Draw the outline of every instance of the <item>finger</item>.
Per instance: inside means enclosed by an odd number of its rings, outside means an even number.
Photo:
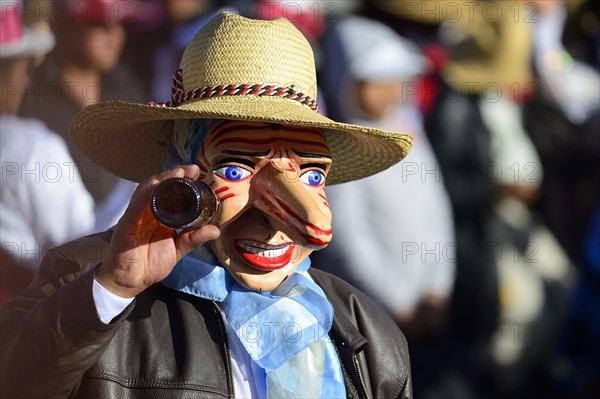
[[[184,178],[195,180],[200,176],[200,169],[198,165],[195,164],[191,165],[183,165],[179,167],[184,170]]]
[[[207,225],[195,230],[181,232],[175,240],[179,260],[181,258],[195,248],[209,241],[217,238],[220,236],[220,232],[219,228],[213,225]]]
[[[194,180],[198,178],[200,174],[200,169],[198,165],[194,164],[185,165],[177,165],[176,167],[169,171],[164,172],[158,176],[168,175],[170,177],[181,177]],[[171,172],[173,172],[177,175],[170,175]]]

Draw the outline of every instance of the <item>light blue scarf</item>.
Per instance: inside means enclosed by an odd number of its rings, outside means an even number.
[[[310,266],[310,258],[302,262],[292,274],[271,292],[259,292],[247,290],[236,282],[205,247],[199,247],[190,255],[185,256],[162,283],[173,289],[203,298],[219,302],[227,321],[251,357],[266,373],[267,398],[346,398],[341,366],[336,351],[327,334],[333,322],[333,308],[321,288],[304,273]]]

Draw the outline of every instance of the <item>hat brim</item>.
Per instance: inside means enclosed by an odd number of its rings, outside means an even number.
[[[389,168],[405,157],[412,146],[412,137],[408,134],[386,132],[378,129],[336,122],[295,101],[274,97],[242,96],[221,96],[189,102],[176,107],[164,107],[119,101],[104,102],[88,106],[75,117],[70,131],[74,140],[86,156],[108,171],[123,178],[138,182],[163,171],[163,166],[168,156],[174,120],[204,118],[274,123],[286,125],[319,128],[324,131],[332,156],[332,166],[327,179],[327,185],[337,184],[359,179]]]

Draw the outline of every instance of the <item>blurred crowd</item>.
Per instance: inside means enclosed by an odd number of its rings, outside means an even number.
[[[0,0],[2,21],[1,52],[0,152],[2,168],[0,196],[0,305],[29,283],[48,247],[114,226],[136,186],[97,167],[74,146],[68,130],[75,113],[100,101],[161,102],[170,99],[171,80],[187,42],[216,13],[226,8],[247,17],[266,19],[286,17],[302,31],[312,44],[318,71],[320,111],[335,120],[413,134],[414,146],[407,159],[382,173],[359,181],[327,188],[334,219],[334,239],[328,248],[313,255],[313,265],[342,277],[370,295],[389,312],[408,337],[416,398],[600,398],[600,2],[593,0],[341,0],[255,0],[219,1],[166,0]],[[10,44],[18,37],[28,37],[34,50],[24,53]]]

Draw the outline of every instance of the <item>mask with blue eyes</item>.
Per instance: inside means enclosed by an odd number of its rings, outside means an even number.
[[[314,250],[324,248],[331,241],[331,214],[324,190],[326,171],[331,161],[325,135],[317,129],[289,127],[256,122],[217,120],[176,121],[178,153],[188,161],[192,161],[200,166],[201,171],[199,179],[210,186],[220,200],[220,209],[211,222],[221,229],[221,236],[211,242],[211,249],[217,258],[239,283],[251,289],[266,291],[273,289],[299,264]]]
[[[241,166],[229,165],[214,170],[215,174],[228,181],[234,182],[241,181],[250,176],[251,172]],[[310,170],[300,175],[300,181],[306,184],[317,187],[323,185],[325,181],[325,177],[324,173],[318,170]]]

